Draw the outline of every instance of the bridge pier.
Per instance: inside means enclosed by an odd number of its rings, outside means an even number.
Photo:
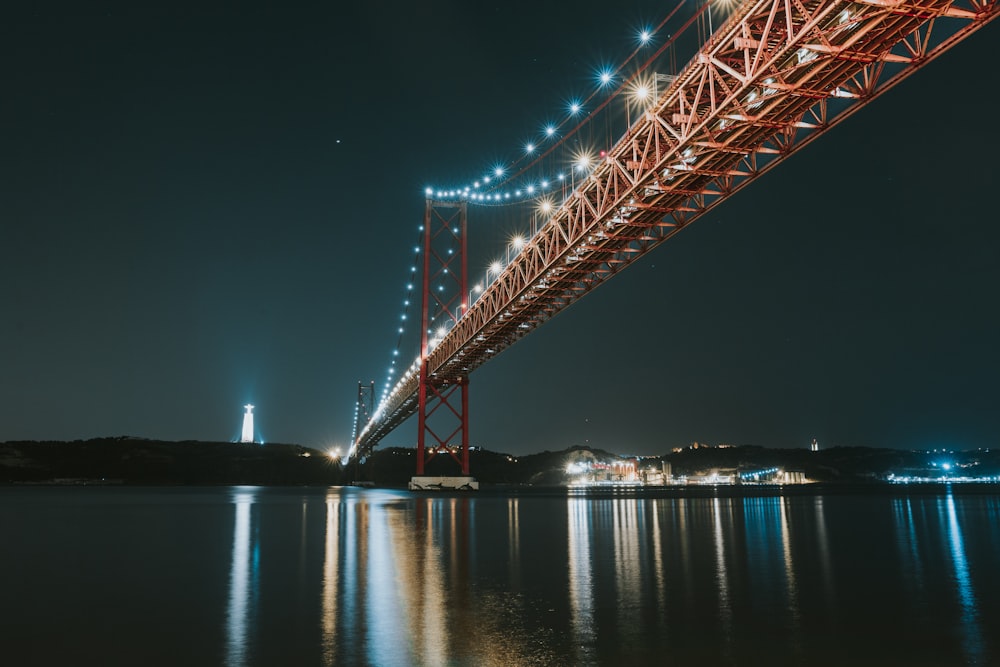
[[[408,487],[411,490],[432,490],[436,491],[465,490],[479,490],[479,482],[474,478],[470,476],[413,476],[410,481]]]

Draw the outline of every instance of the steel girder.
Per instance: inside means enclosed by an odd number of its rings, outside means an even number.
[[[449,376],[471,372],[640,256],[667,239],[993,19],[1000,13],[997,0],[752,0],[739,6],[653,104],[629,129],[585,180],[578,186],[427,357],[428,373]],[[359,442],[376,442],[416,411],[418,381],[416,375],[402,378],[359,437]]]

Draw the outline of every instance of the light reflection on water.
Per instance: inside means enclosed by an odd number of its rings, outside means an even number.
[[[957,586],[957,593],[962,611],[963,646],[971,664],[980,664],[982,657],[982,636],[978,618],[977,602],[967,562],[961,526],[956,515],[954,496],[949,492],[944,500],[944,504],[947,515],[947,524],[952,568]]]
[[[250,623],[255,611],[252,607],[256,605],[259,561],[259,552],[256,536],[251,521],[255,489],[235,489],[232,496],[235,513],[232,548],[232,563],[230,573],[230,589],[227,619],[227,645],[226,664],[232,667],[246,664],[248,652],[248,640],[251,632]]]
[[[322,616],[321,620],[323,664],[329,667],[334,665],[337,643],[336,621],[338,612],[337,597],[339,578],[340,545],[341,507],[340,493],[329,493],[325,500],[325,524],[324,559],[322,583]]]
[[[567,505],[569,519],[568,556],[569,610],[573,639],[574,653],[580,663],[592,662],[593,657],[593,648],[595,640],[594,623],[590,529],[590,503],[584,498],[568,498]]]
[[[98,647],[102,664],[130,664],[140,655],[144,665],[469,665],[848,664],[987,665],[999,662],[1000,578],[995,576],[1000,510],[996,494],[884,492],[755,497],[656,493],[491,493],[451,496],[359,489],[240,489],[115,489],[46,490],[0,489],[0,572],[10,572],[0,606],[5,664],[78,665]],[[40,626],[61,627],[59,642],[37,641]]]
[[[729,578],[726,563],[726,550],[724,534],[724,519],[722,515],[722,502],[729,509],[730,499],[722,500],[714,497],[712,506],[713,528],[713,533],[715,544],[715,559],[719,614],[724,650],[727,657],[731,655],[732,637],[732,607],[729,588]]]

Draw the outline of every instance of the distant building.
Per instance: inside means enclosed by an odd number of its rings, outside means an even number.
[[[243,416],[242,432],[240,442],[243,443],[254,443],[254,427],[252,410],[254,406],[250,404],[243,407],[247,410]]]
[[[804,471],[787,470],[782,473],[782,482],[786,484],[803,484],[807,482]]]
[[[818,443],[816,439],[814,438],[811,443],[810,448],[810,450],[814,452],[818,451]]]

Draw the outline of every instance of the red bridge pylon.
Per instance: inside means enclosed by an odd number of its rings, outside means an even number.
[[[468,308],[467,261],[467,202],[445,202],[428,199],[426,203],[424,226],[420,364],[418,396],[418,433],[416,475],[423,476],[425,463],[441,453],[447,453],[459,463],[463,475],[469,475],[468,384],[468,368],[444,375],[429,367],[430,352],[445,338]]]

